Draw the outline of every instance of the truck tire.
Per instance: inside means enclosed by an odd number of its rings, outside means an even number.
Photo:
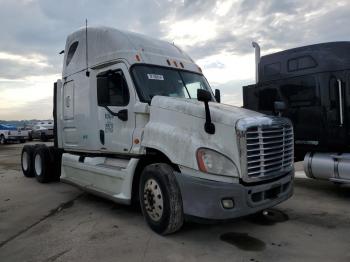
[[[170,165],[162,163],[157,163],[146,166],[142,172],[139,187],[139,193],[141,208],[146,221],[153,231],[154,230],[157,234],[166,235],[177,231],[182,227],[184,219],[181,193],[174,174],[174,170]]]
[[[33,157],[35,147],[31,145],[25,145],[22,150],[21,157],[21,166],[24,176],[29,177],[34,177]]]
[[[48,147],[50,153],[51,161],[51,175],[52,181],[60,181],[61,169],[62,151],[63,150],[58,149],[53,146],[49,146],[51,147]]]
[[[0,144],[6,144],[6,140],[4,135],[0,135]]]
[[[49,148],[44,145],[42,146],[37,146],[35,149],[33,157],[34,174],[38,182],[43,183],[47,183],[51,181],[52,180],[51,171],[52,162],[51,160]]]

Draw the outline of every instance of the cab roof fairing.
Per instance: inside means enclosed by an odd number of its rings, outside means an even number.
[[[121,59],[126,60],[131,65],[139,63],[143,63],[182,69],[179,63],[182,62],[185,70],[201,73],[199,68],[188,55],[175,45],[162,40],[154,39],[137,33],[122,31],[114,28],[106,27],[87,27],[88,51],[88,68],[92,68],[104,64]],[[62,76],[63,78],[81,71],[86,70],[86,28],[84,27],[74,32],[68,36],[66,42]],[[69,64],[66,66],[66,60],[70,46],[77,40],[79,44]],[[137,60],[136,55],[139,55],[140,61]],[[171,65],[166,62],[169,58]],[[178,64],[176,68],[174,61]]]
[[[281,51],[274,53],[262,56],[259,65],[259,81],[260,83],[277,80],[309,74],[314,74],[324,72],[338,71],[350,69],[350,41],[340,41],[336,42],[330,42],[304,46]],[[288,61],[295,59],[301,58],[303,57],[310,57],[316,62],[315,66],[303,69],[292,71],[288,69]],[[265,72],[265,67],[274,64],[280,64],[280,72],[272,75],[267,75]]]

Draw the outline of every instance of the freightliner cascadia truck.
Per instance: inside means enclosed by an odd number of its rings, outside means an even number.
[[[327,180],[339,184],[350,183],[350,65],[350,42],[332,42],[300,47],[275,53],[260,57],[260,47],[253,42],[256,52],[256,68],[257,84],[243,87],[244,108],[271,115],[279,114],[290,119],[293,123],[295,135],[295,156],[297,161],[304,160],[304,169],[307,176],[311,178]]]
[[[293,162],[293,128],[291,122],[285,118],[270,116],[237,107],[221,104],[219,89],[213,93],[201,70],[190,57],[175,45],[141,35],[106,27],[87,27],[69,35],[66,42],[62,78],[54,84],[54,146],[24,146],[21,157],[24,175],[28,177],[35,176],[40,183],[58,180],[76,185],[85,190],[123,204],[139,202],[146,221],[155,232],[165,235],[179,230],[185,219],[194,219],[224,220],[256,213],[285,201],[292,195],[294,171]]]

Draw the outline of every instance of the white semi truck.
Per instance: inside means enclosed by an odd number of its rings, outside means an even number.
[[[59,179],[122,204],[139,202],[146,221],[153,230],[164,235],[177,231],[186,219],[197,218],[217,220],[224,220],[252,214],[276,205],[292,196],[294,171],[293,162],[293,129],[290,121],[284,118],[268,116],[248,110],[220,103],[220,92],[216,90],[214,95],[201,70],[190,57],[175,45],[141,35],[105,27],[89,27],[76,31],[67,37],[62,78],[54,84],[54,146],[49,147],[42,145],[24,146],[21,157],[24,176],[35,176],[40,183]]]

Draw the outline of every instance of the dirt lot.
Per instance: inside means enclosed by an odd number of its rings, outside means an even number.
[[[256,216],[239,219],[233,222],[210,225],[187,223],[179,233],[165,237],[153,233],[144,222],[139,209],[115,204],[109,201],[84,193],[73,187],[62,183],[40,184],[33,179],[23,177],[19,165],[21,144],[0,146],[0,261],[165,261],[261,261],[350,261],[350,188],[336,186],[331,183],[307,179],[302,172],[297,172],[294,196],[286,202],[270,210],[267,216]]]

